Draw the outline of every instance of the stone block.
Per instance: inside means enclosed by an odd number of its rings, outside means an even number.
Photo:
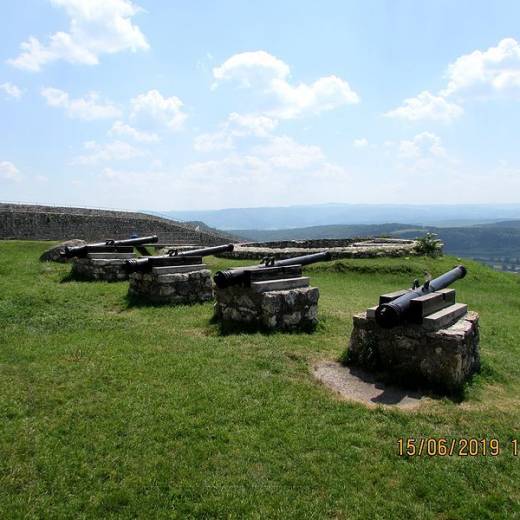
[[[421,296],[419,296],[410,301],[409,320],[415,323],[422,323],[424,317],[428,316],[444,308],[455,304],[455,297],[456,293],[454,289],[442,289],[444,290],[437,291]]]
[[[309,286],[309,277],[299,277],[297,278],[292,278],[260,281],[251,283],[251,289],[256,292],[264,292],[284,290],[305,287]]]
[[[359,367],[381,375],[388,380],[406,385],[433,389],[447,394],[459,392],[465,383],[480,367],[478,314],[474,312],[466,312],[467,308],[464,304],[456,304],[457,310],[446,324],[433,331],[420,324],[408,324],[384,330],[372,319],[368,318],[366,311],[353,317],[353,328],[346,357],[346,364]],[[438,312],[442,314],[450,312],[448,308]]]
[[[88,258],[74,258],[71,273],[73,277],[81,280],[94,281],[106,281],[111,282],[128,280],[129,276],[125,269],[125,264],[126,258],[114,258],[110,259]]]
[[[423,318],[422,324],[424,329],[432,331],[447,327],[451,325],[467,313],[467,305],[462,303],[454,303],[454,304],[436,312]]]
[[[157,275],[178,274],[178,273],[193,272],[207,269],[207,266],[204,264],[192,264],[188,265],[167,266],[161,267],[152,267],[152,273]]]
[[[258,291],[253,287],[234,286],[223,289],[216,288],[215,318],[225,323],[243,324],[252,325],[260,329],[279,330],[309,329],[317,325],[317,306],[319,298],[319,289],[308,286],[308,280],[306,287],[298,287],[281,290]]]
[[[206,302],[213,299],[213,293],[211,279],[211,272],[207,269],[200,269],[201,265],[195,265],[193,271],[164,274],[159,274],[170,268],[154,268],[151,273],[134,273],[130,276],[129,295],[144,301],[155,304],[189,304]]]

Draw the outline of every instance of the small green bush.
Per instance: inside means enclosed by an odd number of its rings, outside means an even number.
[[[415,246],[415,250],[417,253],[425,256],[436,257],[442,256],[442,249],[443,243],[436,237],[439,236],[435,233],[427,233],[422,237],[417,238],[417,245]]]

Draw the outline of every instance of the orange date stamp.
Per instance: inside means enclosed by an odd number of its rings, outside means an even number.
[[[402,437],[397,440],[398,450],[398,455],[412,457],[424,456],[433,457],[479,457],[483,456],[498,457],[506,448],[514,456],[520,455],[520,441],[514,439],[508,442],[506,446],[501,444],[499,440],[495,438],[448,438],[442,437],[408,438]]]

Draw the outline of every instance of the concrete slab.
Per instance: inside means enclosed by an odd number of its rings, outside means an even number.
[[[251,288],[256,292],[264,292],[286,290],[305,287],[309,287],[309,277],[300,277],[296,278],[292,278],[273,280],[255,282],[251,283]]]
[[[407,410],[415,410],[425,403],[428,399],[424,393],[402,389],[396,386],[388,385],[377,381],[373,375],[358,368],[348,367],[333,361],[321,361],[313,366],[313,376],[325,386],[346,400],[357,402],[369,407],[383,406]]]
[[[450,326],[467,313],[468,306],[463,303],[456,303],[452,305],[423,318],[423,322],[422,325],[425,330],[434,331]]]

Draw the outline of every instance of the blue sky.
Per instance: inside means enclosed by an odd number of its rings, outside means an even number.
[[[268,206],[333,202],[362,203],[520,203],[520,62],[520,2],[419,1],[264,1],[260,2],[228,1],[29,0],[3,3],[0,24],[0,200],[154,210]]]

